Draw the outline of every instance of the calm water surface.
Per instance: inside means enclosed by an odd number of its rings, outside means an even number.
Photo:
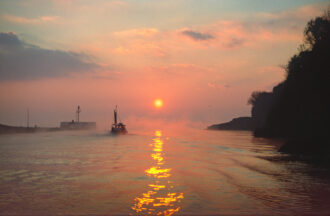
[[[299,162],[284,159],[288,156],[275,152],[280,143],[272,142],[268,140],[253,138],[249,132],[239,132],[188,130],[173,133],[165,130],[156,130],[146,133],[139,133],[123,136],[113,137],[94,132],[68,132],[10,135],[0,135],[0,215],[234,215],[279,215],[330,214],[330,176],[329,171]]]

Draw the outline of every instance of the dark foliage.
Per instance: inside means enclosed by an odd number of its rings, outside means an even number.
[[[253,131],[255,128],[255,124],[252,118],[250,117],[238,117],[240,118],[235,118],[229,122],[218,124],[212,125],[207,128],[207,129],[212,130],[242,130]]]
[[[264,127],[268,118],[268,115],[272,104],[273,98],[273,97],[272,93],[267,92],[263,92],[255,91],[257,92],[253,92],[248,102],[248,104],[252,104],[252,109],[251,114],[252,112],[252,118],[255,123],[255,127],[257,130]]]
[[[257,128],[255,132],[255,136],[274,137],[283,137],[293,139],[300,139],[305,138],[309,140],[314,137],[318,139],[323,138],[329,140],[327,137],[330,131],[330,12],[322,17],[318,17],[310,21],[307,25],[304,32],[305,42],[300,48],[300,52],[291,58],[286,68],[287,74],[286,80],[275,87],[271,93],[261,92],[253,93],[249,101],[252,106],[252,117],[263,123],[257,124]],[[322,144],[326,150],[329,141],[325,141]],[[301,145],[311,145],[311,142],[305,142]]]

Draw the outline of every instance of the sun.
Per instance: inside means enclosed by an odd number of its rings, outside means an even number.
[[[161,108],[163,105],[163,101],[160,99],[155,99],[154,102],[154,106],[157,108]]]

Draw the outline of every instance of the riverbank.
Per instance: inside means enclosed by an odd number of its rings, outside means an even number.
[[[250,117],[239,117],[233,119],[229,122],[228,122],[217,124],[212,125],[207,127],[208,130],[240,130],[253,131],[255,128],[255,124],[252,118]]]

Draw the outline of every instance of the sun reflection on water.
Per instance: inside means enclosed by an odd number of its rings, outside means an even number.
[[[145,174],[153,179],[153,183],[148,185],[149,191],[134,199],[135,203],[131,208],[139,215],[161,215],[168,216],[172,215],[177,212],[181,209],[180,204],[181,201],[184,197],[182,192],[175,192],[173,184],[169,179],[171,175],[171,168],[165,168],[165,162],[163,148],[164,143],[162,137],[162,131],[155,131],[155,137],[152,144],[151,143],[153,153],[152,151],[151,157],[155,162],[149,169],[145,170]]]

